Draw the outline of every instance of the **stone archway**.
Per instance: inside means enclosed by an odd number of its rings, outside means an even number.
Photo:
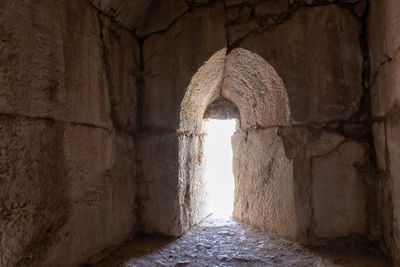
[[[202,149],[203,137],[202,125],[204,114],[210,104],[221,99],[231,103],[238,108],[240,115],[240,130],[233,136],[233,147],[234,159],[233,166],[236,185],[234,207],[234,217],[239,220],[262,229],[269,233],[295,239],[296,227],[292,162],[285,155],[284,147],[278,132],[279,128],[287,126],[290,119],[290,114],[287,94],[282,81],[274,69],[261,57],[247,50],[238,48],[227,54],[225,49],[217,52],[203,65],[193,77],[181,105],[179,139],[179,202],[182,232],[186,232],[193,225],[200,221],[207,213],[206,208],[203,175],[204,162]]]

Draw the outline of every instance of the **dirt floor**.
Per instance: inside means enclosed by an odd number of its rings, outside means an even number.
[[[179,238],[171,238],[151,236],[144,236],[136,239],[124,247],[116,251],[107,259],[93,266],[197,266],[349,266],[353,267],[380,266],[392,266],[389,262],[382,257],[376,249],[358,246],[351,242],[344,246],[334,248],[308,248],[280,239],[269,237],[261,232],[243,225],[231,219],[223,219],[209,218],[195,228],[189,233]]]

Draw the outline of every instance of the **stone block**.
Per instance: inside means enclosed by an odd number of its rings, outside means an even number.
[[[0,44],[0,75],[0,112],[11,114],[21,114],[33,117],[49,117],[64,121],[69,121],[90,124],[105,127],[110,127],[110,106],[108,89],[105,85],[102,56],[103,52],[100,31],[99,17],[95,9],[86,1],[65,1],[61,0],[53,1],[48,0],[29,3],[25,1],[6,1],[0,5],[0,35],[6,37]]]
[[[283,81],[288,93],[290,104],[290,109],[294,120],[301,122],[324,122],[332,120],[346,120],[358,109],[362,94],[362,57],[359,40],[361,28],[359,22],[350,11],[334,5],[317,7],[300,7],[285,21],[262,32],[251,34],[241,42],[240,46],[266,59],[275,69]]]
[[[377,161],[377,166],[379,170],[384,171],[386,170],[386,138],[385,123],[381,122],[382,123],[374,123],[372,127],[373,134],[374,138],[374,142],[375,150]]]
[[[366,161],[367,154],[363,145],[355,141],[347,141],[332,152],[326,155],[312,158],[312,201],[314,228],[314,235],[319,238],[326,238],[333,239],[347,236],[354,234],[365,235],[367,231],[367,194],[366,187],[364,183],[365,178],[360,171]]]
[[[106,66],[105,71],[110,94],[111,108],[111,118],[113,122],[113,126],[118,129],[131,130],[136,128],[137,120],[137,83],[140,78],[139,61],[140,63],[139,46],[138,42],[134,37],[132,33],[123,29],[116,24],[111,22],[106,16],[101,16],[104,44],[106,53],[104,58]]]
[[[178,138],[175,132],[169,133],[149,133],[140,137],[139,142],[139,148],[140,152],[139,159],[141,163],[141,172],[138,178],[140,203],[139,216],[145,233],[160,234],[178,236],[183,234],[181,222],[181,211],[180,209],[184,192],[181,186],[183,182],[179,180],[179,165]]]
[[[278,235],[291,239],[295,239],[297,227],[296,221],[292,162],[285,157],[283,145],[281,139],[277,134],[278,128],[273,129],[249,131],[248,133],[242,132],[236,132],[232,138],[233,157],[233,169],[235,180],[234,210],[233,215],[235,219],[260,229],[272,235]]]
[[[400,29],[398,26],[400,22],[400,2],[393,0],[372,0],[369,8],[370,12],[368,19],[368,34],[369,52],[371,60],[371,73],[374,75],[383,63],[398,56],[400,49]]]
[[[393,233],[394,245],[393,249],[399,256],[400,246],[400,138],[399,134],[400,130],[400,120],[390,120],[387,125],[387,140],[388,152],[387,157],[389,157],[389,161],[390,165],[388,166],[389,172],[390,177],[392,181],[392,188],[393,222]]]
[[[400,87],[400,55],[392,61],[388,62],[380,67],[379,71],[373,75],[372,80],[371,94],[372,112],[374,116],[379,117],[383,117],[391,113],[393,108],[397,108],[400,104],[400,90],[397,89]]]
[[[124,134],[116,134],[100,128],[76,125],[67,123],[7,116],[1,116],[1,129],[3,129],[0,147],[1,154],[5,155],[0,164],[1,181],[4,185],[0,192],[2,221],[0,229],[7,245],[2,246],[0,261],[5,266],[16,264],[28,265],[33,264],[52,266],[70,266],[82,263],[94,254],[99,253],[106,247],[116,245],[125,240],[135,228],[135,206],[136,186],[134,181],[135,167],[135,149],[132,137]]]
[[[144,43],[144,56],[145,70],[144,113],[143,120],[146,127],[164,127],[177,129],[179,126],[179,119],[180,105],[193,74],[198,70],[205,60],[209,58],[216,52],[221,49],[226,45],[225,32],[225,27],[224,8],[222,3],[216,3],[210,7],[195,9],[188,15],[184,16],[165,32],[150,36]]]

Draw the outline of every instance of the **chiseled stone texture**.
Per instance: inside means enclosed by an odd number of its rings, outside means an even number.
[[[372,81],[371,95],[372,109],[374,116],[379,117],[384,117],[390,113],[394,107],[399,105],[400,101],[400,90],[397,89],[400,87],[400,52],[393,60],[388,58],[388,61],[384,61],[380,67],[377,71],[373,72]],[[399,52],[400,50],[400,42],[399,44]]]
[[[234,218],[258,228],[270,234],[295,239],[296,231],[296,227],[295,206],[292,162],[285,156],[282,142],[277,133],[278,129],[274,129],[241,131],[235,133],[232,139],[232,145],[234,157],[233,162],[233,168],[235,180]]]
[[[79,126],[66,126],[62,137],[64,173],[63,177],[66,201],[68,203],[64,222],[54,236],[54,244],[48,250],[43,260],[43,265],[54,266],[70,266],[78,264],[108,247],[118,245],[128,237],[134,231],[133,227],[136,221],[135,205],[136,185],[132,175],[134,173],[135,147],[133,138],[129,135],[124,134],[112,133],[99,129],[94,130],[90,128]]]
[[[138,180],[138,192],[140,200],[139,207],[139,217],[141,221],[142,230],[147,233],[151,233],[178,236],[183,234],[181,219],[180,202],[180,196],[179,165],[178,136],[174,131],[170,133],[148,133],[139,137],[138,144],[139,153],[138,158],[141,163],[141,168]]]
[[[234,171],[236,179],[236,198],[234,206],[235,218],[265,230],[272,234],[284,236],[295,239],[296,225],[294,209],[293,183],[291,168],[291,161],[285,158],[283,145],[280,138],[277,134],[278,126],[287,124],[290,117],[287,95],[282,81],[272,67],[262,58],[255,54],[240,48],[236,48],[226,55],[224,49],[217,52],[203,65],[193,77],[181,106],[181,136],[179,145],[180,153],[180,173],[179,186],[187,189],[180,195],[185,198],[180,204],[184,210],[183,214],[188,220],[185,225],[192,225],[208,213],[201,203],[205,194],[202,182],[202,163],[201,136],[203,119],[206,107],[216,99],[221,98],[229,101],[237,107],[240,114],[241,132],[235,135],[234,142]],[[287,175],[275,181],[283,170]],[[269,180],[263,188],[259,188],[264,179]],[[194,206],[197,197],[201,202]],[[270,162],[265,166],[266,158]],[[246,138],[253,138],[249,142]],[[245,208],[250,205],[251,209]],[[282,209],[281,213],[277,212]]]
[[[137,1],[125,0],[88,0],[91,2],[100,10],[124,27],[136,32],[140,36],[145,36],[155,32],[167,29],[172,23],[186,12],[188,11],[189,7],[185,0],[170,0],[166,1],[152,0]]]
[[[287,93],[282,81],[272,66],[267,63],[263,58],[256,54],[242,48],[238,48],[231,51],[226,58],[226,64],[221,92],[221,96],[229,100],[239,108],[241,128],[244,129],[258,127],[282,126],[288,123],[290,116],[290,111]]]
[[[369,45],[370,51],[372,77],[374,77],[374,72],[378,71],[382,64],[389,60],[389,63],[394,61],[398,58],[400,43],[400,29],[398,26],[400,19],[400,3],[395,0],[371,0],[371,2],[368,29]]]
[[[400,243],[400,134],[400,113],[399,116],[396,120],[391,120],[388,124],[387,140],[388,144],[388,153],[390,165],[389,166],[389,174],[392,179],[392,190],[393,212],[393,230],[394,246],[393,248],[397,257],[399,257]],[[399,260],[399,258],[396,259]]]
[[[207,196],[204,173],[205,161],[203,152],[204,136],[203,134],[197,135],[193,135],[182,133],[179,137],[179,178],[180,186],[179,184],[180,192],[179,196],[182,225],[182,231],[185,233],[189,231],[193,226],[197,224],[207,216],[210,214],[210,208],[207,204]]]
[[[377,160],[377,166],[378,170],[385,171],[387,168],[386,164],[387,164],[387,158],[386,152],[387,154],[386,148],[387,150],[386,143],[386,131],[385,127],[386,127],[384,122],[380,122],[378,123],[374,123],[372,127],[373,134],[374,140],[374,144]]]
[[[25,257],[29,258],[35,256],[28,254],[32,243],[38,242],[37,238],[46,239],[46,235],[52,235],[51,227],[56,226],[58,221],[62,222],[66,219],[62,211],[67,208],[66,202],[64,181],[55,172],[61,156],[55,147],[60,145],[61,140],[57,136],[57,132],[51,124],[45,121],[36,122],[32,120],[1,115],[0,120],[0,154],[0,170],[1,176],[0,185],[0,234],[1,238],[0,255],[0,266],[13,266]],[[47,229],[51,231],[47,234]]]
[[[148,8],[151,4],[152,1],[141,1],[119,0],[89,0],[94,6],[103,12],[117,21],[121,25],[128,28],[134,29],[135,26],[140,24],[143,15],[146,14]]]
[[[98,14],[87,1],[55,1],[47,0],[45,1],[1,1],[0,6],[0,34],[2,38],[0,45],[0,84],[2,84],[0,94],[0,112],[5,113],[23,114],[32,117],[50,117],[58,120],[84,123],[107,127],[111,126],[110,115],[110,105],[108,89],[105,85],[102,57],[102,47]]]
[[[3,155],[0,165],[2,187],[0,193],[1,205],[1,229],[2,241],[0,261],[2,266],[11,266],[17,263],[22,265],[37,264],[64,266],[69,266],[81,263],[94,254],[111,245],[116,245],[125,239],[133,230],[135,222],[134,209],[135,187],[134,180],[129,174],[134,172],[134,157],[135,149],[132,137],[127,135],[114,133],[103,129],[44,120],[39,120],[3,115],[1,119],[1,137],[0,148]]]
[[[345,133],[338,133],[339,129],[320,129],[326,122],[347,120],[359,109],[362,90],[361,26],[358,16],[362,13],[364,1],[358,1],[353,13],[343,5],[333,4],[309,7],[320,1],[254,1],[254,11],[242,0],[206,1],[54,0],[0,1],[0,156],[0,266],[27,265],[70,266],[79,264],[110,246],[119,244],[140,226],[144,232],[180,236],[207,214],[202,181],[202,118],[209,104],[220,96],[236,105],[241,115],[241,128],[233,138],[236,191],[234,216],[269,233],[294,239],[346,237],[353,233],[368,235],[366,174],[362,169],[366,161],[368,146],[344,137],[352,126],[356,130],[356,123],[339,126]],[[374,126],[375,141],[379,170],[387,173],[380,187],[386,195],[381,208],[385,211],[385,238],[395,255],[400,246],[399,136],[399,39],[398,28],[400,4],[394,0],[371,0],[369,35],[373,115],[379,117]],[[226,46],[247,35],[238,45],[246,49],[234,49],[226,55]],[[266,27],[259,29],[257,18],[270,17]],[[290,16],[275,17],[290,10]],[[352,0],[338,2],[354,4]]]
[[[219,97],[221,89],[221,85],[223,78],[225,66],[226,53],[226,49],[222,49],[217,52],[201,66],[197,72],[193,76],[187,89],[181,104],[180,117],[180,130],[181,130],[191,133],[201,133],[203,126],[203,116],[209,104]]]
[[[313,225],[315,235],[319,237],[332,238],[344,237],[354,233],[364,235],[367,233],[367,192],[364,183],[365,178],[360,171],[364,164],[368,155],[363,145],[354,141],[347,141],[330,153],[325,155],[312,158],[312,204],[314,212]]]
[[[310,149],[310,154],[312,157],[325,155],[331,152],[339,146],[345,139],[345,137],[341,135],[336,132],[330,131],[322,131],[318,138],[315,138],[312,143]]]
[[[141,74],[138,66],[140,59],[138,42],[131,33],[121,28],[115,23],[110,22],[109,18],[101,15],[102,30],[104,45],[104,69],[106,80],[105,84],[109,87],[111,106],[111,119],[115,128],[125,130],[131,130],[137,128],[137,116],[136,112],[137,106],[137,80]]]
[[[294,120],[300,122],[323,122],[331,120],[346,120],[358,109],[362,93],[362,58],[359,39],[361,25],[349,10],[335,5],[316,7],[301,7],[294,11],[284,22],[271,27],[260,33],[255,33],[250,35],[240,43],[240,46],[253,52],[267,60],[276,70],[284,82],[289,97],[291,114]]]
[[[87,1],[58,1],[1,1],[0,6],[0,121],[0,184],[0,233],[1,237],[0,266],[42,266],[72,266],[82,264],[90,257],[124,241],[135,231],[136,221],[135,142],[129,131],[137,125],[133,110],[136,105],[136,82],[138,46],[133,37],[126,31],[116,28]]]
[[[395,264],[400,265],[400,188],[400,165],[399,160],[400,156],[399,152],[400,142],[399,138],[400,96],[399,90],[400,86],[400,29],[398,26],[400,22],[400,2],[393,0],[372,0],[370,6],[370,14],[368,20],[368,31],[371,65],[371,91],[372,113],[379,120],[373,127],[373,131],[378,164],[382,176],[379,191],[381,192],[380,199],[380,214],[384,231],[384,236],[383,245],[391,252],[395,259]]]
[[[185,91],[193,75],[201,66],[209,58],[217,51],[225,47],[226,43],[225,34],[225,27],[224,8],[222,2],[217,2],[208,7],[197,8],[185,15],[166,31],[162,34],[155,34],[146,39],[143,46],[145,70],[144,73],[145,90],[144,95],[144,112],[143,121],[145,127],[160,127],[176,129],[179,127],[179,119],[180,105],[185,93]]]

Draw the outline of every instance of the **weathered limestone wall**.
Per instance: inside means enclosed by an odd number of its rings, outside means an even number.
[[[295,240],[297,227],[295,212],[294,185],[292,165],[292,161],[285,156],[282,138],[278,136],[279,127],[289,127],[290,112],[288,96],[282,81],[273,68],[262,57],[243,49],[239,48],[231,51],[227,56],[223,83],[221,89],[221,96],[235,104],[238,108],[240,113],[240,129],[232,136],[233,162],[233,169],[235,180],[234,208],[233,217],[238,220],[259,228],[270,234],[283,236]]]
[[[92,256],[127,239],[136,228],[135,199],[136,194],[135,171],[136,143],[131,132],[136,128],[136,76],[138,72],[138,45],[132,34],[118,26],[102,15],[87,1],[46,0],[42,1],[0,1],[0,216],[0,266],[75,266],[82,263]]]
[[[378,168],[380,176],[379,187],[379,191],[381,192],[379,205],[380,215],[382,221],[384,244],[387,249],[394,255],[398,265],[400,265],[400,119],[400,7],[400,2],[393,0],[385,0],[381,1],[373,0],[371,2],[368,34],[371,59],[371,87],[372,109],[374,119],[373,130]]]
[[[293,183],[291,168],[291,161],[286,158],[284,152],[284,147],[277,133],[281,126],[287,126],[290,115],[287,94],[281,80],[271,66],[263,59],[255,54],[243,49],[234,49],[227,56],[225,48],[214,54],[199,70],[194,76],[188,88],[181,105],[181,114],[180,133],[183,133],[179,143],[180,157],[180,181],[184,186],[181,194],[184,199],[180,204],[183,209],[182,215],[187,219],[182,225],[184,230],[189,228],[203,216],[207,215],[207,206],[202,203],[205,193],[202,183],[203,179],[201,169],[203,164],[197,160],[202,159],[201,142],[195,142],[202,139],[202,130],[203,118],[208,106],[216,100],[222,99],[237,107],[240,114],[240,129],[233,138],[233,145],[234,159],[233,166],[236,184],[235,190],[234,217],[239,220],[261,228],[269,233],[278,234],[295,239],[296,222],[294,210]],[[267,165],[274,170],[273,179],[269,179]],[[271,146],[277,146],[277,149],[271,150]],[[260,188],[260,179],[264,185]],[[192,203],[198,203],[197,207]]]
[[[186,12],[170,26],[166,20],[165,25],[169,27],[160,32],[151,35],[143,41],[144,85],[143,94],[141,100],[143,105],[142,134],[139,140],[140,159],[142,168],[139,175],[140,211],[139,215],[145,232],[174,235],[180,235],[188,230],[188,226],[199,220],[186,215],[187,211],[191,215],[191,205],[197,205],[194,200],[190,200],[190,204],[184,208],[181,204],[189,194],[195,194],[194,198],[201,198],[201,192],[193,192],[191,181],[184,179],[185,173],[179,173],[179,165],[186,163],[178,161],[180,157],[178,146],[184,137],[184,133],[175,132],[179,127],[179,119],[180,105],[191,78],[201,65],[215,53],[226,45],[225,32],[224,6],[220,1],[208,6],[200,6]],[[193,148],[197,147],[196,143],[201,143],[201,136],[188,145]],[[151,153],[147,148],[154,148]],[[196,173],[194,169],[188,172]],[[160,217],[154,215],[160,213]],[[197,162],[201,164],[201,160]]]
[[[186,230],[184,213],[179,207],[183,201],[176,197],[176,192],[187,192],[179,186],[199,175],[183,177],[179,174],[179,144],[175,136],[178,126],[180,105],[191,77],[201,64],[220,48],[228,47],[228,53],[235,47],[242,47],[267,60],[281,76],[287,90],[291,115],[291,125],[281,125],[278,132],[285,156],[279,156],[292,164],[291,178],[295,206],[290,212],[295,212],[296,222],[295,239],[305,242],[318,242],[356,234],[374,239],[379,235],[374,170],[369,120],[369,85],[363,81],[368,74],[368,58],[365,52],[365,1],[340,1],[336,3],[325,1],[227,1],[223,4],[217,1],[211,4],[198,5],[193,4],[161,31],[157,32],[144,40],[143,51],[144,55],[143,128],[147,131],[145,139],[155,148],[161,148],[159,154],[155,155],[142,150],[143,162],[152,162],[154,168],[146,167],[147,163],[142,164],[146,170],[141,170],[141,221],[146,222],[145,231],[178,235]],[[243,219],[266,230],[267,213],[255,219],[254,215],[266,210],[262,207],[267,200],[253,199],[258,206],[252,216],[243,213]],[[177,204],[169,206],[168,226],[162,225],[152,214],[156,213],[165,214],[165,200],[174,198]],[[256,143],[263,139],[249,131],[248,138]],[[259,169],[268,168],[267,160],[259,162]],[[201,133],[197,126],[188,133]],[[207,107],[194,106],[192,110],[203,110]],[[166,183],[162,190],[158,185],[161,181]],[[267,130],[264,134],[260,135],[275,136]],[[246,126],[242,124],[242,130],[246,132]],[[256,175],[264,176],[263,170]]]
[[[201,157],[194,160],[201,151],[202,136],[201,127],[180,131],[180,106],[192,77],[204,62],[220,49],[227,47],[229,53],[234,47],[242,47],[267,60],[281,76],[287,90],[291,115],[291,125],[280,125],[278,140],[285,148],[279,157],[290,162],[293,187],[294,211],[296,219],[295,239],[307,242],[319,242],[355,234],[373,239],[379,235],[376,196],[377,181],[374,177],[374,160],[369,121],[369,89],[366,80],[369,69],[365,35],[366,1],[270,1],[163,1],[157,4],[153,1],[135,6],[139,10],[147,10],[146,16],[129,18],[127,1],[92,1],[95,5],[126,27],[136,30],[141,52],[139,67],[143,74],[138,83],[138,126],[141,130],[138,136],[138,191],[139,219],[144,232],[179,235],[185,232],[200,219],[203,205],[194,199],[202,199],[202,193],[196,189],[195,183],[201,184]],[[266,212],[253,225],[265,225]],[[258,134],[253,136],[243,127],[242,135],[249,134],[250,139],[259,140]],[[195,106],[193,110],[206,110],[206,106]],[[267,168],[266,162],[260,162],[259,168]],[[265,201],[256,200],[260,203],[258,211],[264,210],[261,206]],[[275,134],[265,132],[260,135],[271,136]],[[183,172],[181,166],[192,166]],[[180,151],[179,147],[186,147],[187,151]]]
[[[108,0],[0,1],[0,208],[0,265],[27,265],[39,262],[49,265],[77,265],[108,247],[119,244],[138,228],[148,233],[182,235],[206,215],[202,176],[202,127],[197,122],[188,128],[182,127],[181,103],[191,86],[204,90],[203,100],[188,105],[198,122],[221,88],[227,92],[223,96],[240,109],[241,128],[234,137],[236,183],[241,190],[236,193],[235,217],[270,233],[282,235],[306,243],[323,243],[328,240],[356,235],[375,240],[384,232],[386,246],[399,255],[399,222],[398,149],[398,41],[399,5],[395,0],[371,1],[367,42],[367,0],[267,0],[227,0],[223,1],[193,0],[150,1]],[[261,76],[254,72],[250,78],[227,74],[241,70],[240,62],[234,62],[235,48],[244,48],[270,63],[282,79],[287,95],[290,120],[273,124],[275,113],[259,113],[255,118],[251,110],[272,108],[256,100],[265,96],[245,95],[258,86],[245,82]],[[371,87],[376,159],[372,145],[368,43],[371,56]],[[211,68],[201,80],[193,77],[208,58]],[[376,179],[376,161],[382,178]],[[287,225],[282,229],[278,223],[287,220]],[[383,194],[378,203],[378,187]],[[244,65],[252,68],[251,60]]]
[[[336,238],[355,234],[373,239],[377,237],[376,193],[375,189],[376,181],[373,176],[373,163],[368,119],[369,113],[368,87],[362,81],[368,71],[367,58],[363,53],[365,38],[363,37],[366,1],[341,1],[333,5],[326,1],[268,1],[236,1],[231,5],[227,0],[228,40],[231,45],[246,48],[267,60],[276,70],[284,82],[288,94],[293,126],[281,128],[279,132],[285,147],[286,157],[293,161],[293,171],[296,224],[296,240],[317,243]]]

